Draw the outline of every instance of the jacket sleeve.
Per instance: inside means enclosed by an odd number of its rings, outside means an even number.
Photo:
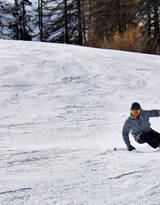
[[[160,115],[160,110],[147,110],[145,111],[147,115],[149,118],[152,117],[159,117]]]
[[[123,127],[122,132],[122,136],[124,141],[127,147],[128,146],[130,145],[129,135],[130,127],[128,125],[127,121],[126,121]]]

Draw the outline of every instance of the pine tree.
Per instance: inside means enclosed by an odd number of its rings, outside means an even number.
[[[159,25],[160,19],[160,0],[141,0],[138,2],[139,6],[139,15],[144,26],[146,27],[148,36],[148,40],[146,44],[146,52],[153,53],[155,53],[160,52],[160,23]]]
[[[2,0],[0,0],[0,38],[5,39],[11,39],[11,34],[10,36],[11,29],[9,27],[11,16],[10,14],[12,10],[12,8],[8,1]]]
[[[13,17],[10,21],[10,25],[9,26],[11,30],[11,35],[13,39],[20,40],[31,40],[31,35],[29,34],[31,31],[31,27],[30,29],[29,22],[31,17],[26,11],[26,6],[30,6],[32,5],[30,1],[28,0],[24,0],[18,1],[20,0],[14,0],[14,4],[12,8],[12,12],[11,13]]]
[[[92,22],[92,28],[91,28],[93,35],[93,46],[101,47],[103,43],[104,44],[105,40],[112,40],[113,37],[115,32],[123,33],[131,25],[136,25],[136,9],[135,11],[136,4],[136,0],[129,1],[125,0],[95,0],[94,4],[92,4],[92,9],[91,7],[92,13],[92,17],[93,21]]]
[[[55,42],[64,43],[69,43],[82,45],[83,43],[82,19],[82,10],[81,1],[79,0],[74,1],[64,0],[55,1],[51,0],[47,0],[44,2],[41,0],[42,2],[41,12],[42,16],[39,18],[44,19],[38,22],[42,22],[43,26],[43,41]]]

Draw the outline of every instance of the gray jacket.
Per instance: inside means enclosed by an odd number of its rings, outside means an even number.
[[[160,115],[160,110],[141,110],[141,112],[139,116],[139,118],[135,119],[131,116],[126,120],[124,125],[123,127],[122,134],[124,142],[125,142],[126,146],[128,146],[130,145],[129,134],[130,132],[133,136],[135,140],[137,138],[135,137],[141,133],[146,132],[152,131],[151,130],[149,119],[151,117],[159,117]]]

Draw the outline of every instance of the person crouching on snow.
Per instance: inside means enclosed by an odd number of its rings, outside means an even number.
[[[151,123],[150,125],[149,118],[152,117],[159,117],[160,115],[160,110],[143,110],[140,105],[139,103],[135,102],[131,105],[130,112],[130,117],[125,121],[122,132],[123,139],[127,147],[128,151],[130,151],[135,150],[135,146],[134,148],[130,143],[129,137],[129,133],[131,133],[133,136],[136,142],[140,143],[140,144],[144,143],[148,143],[152,148],[160,148],[160,133],[157,132],[150,127]]]

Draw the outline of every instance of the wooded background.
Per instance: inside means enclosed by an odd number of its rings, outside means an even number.
[[[0,0],[0,39],[30,40],[48,42],[54,42],[89,46],[91,47],[108,48],[139,52],[148,53],[160,54],[160,0],[32,0],[14,0],[10,1],[4,0]]]

